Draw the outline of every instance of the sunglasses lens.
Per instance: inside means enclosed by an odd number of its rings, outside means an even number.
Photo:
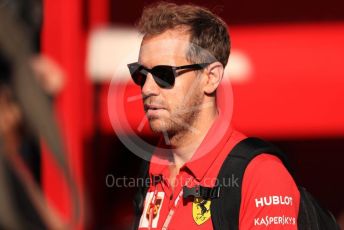
[[[142,66],[136,63],[132,64],[129,64],[128,67],[132,78],[136,85],[143,86],[146,80],[147,73],[145,72],[148,72],[144,70]]]
[[[174,85],[175,77],[172,67],[168,66],[158,66],[154,68],[153,67],[152,72],[153,76],[156,82],[160,87],[165,88],[170,88]]]
[[[147,76],[149,72],[152,74],[155,81],[160,87],[165,88],[169,88],[173,87],[175,80],[175,73],[173,67],[169,66],[157,66],[155,67],[151,70],[146,69],[145,67],[137,63],[132,63],[134,64],[128,64],[128,67],[132,78],[135,83],[136,84],[142,87],[145,83]]]
[[[142,74],[142,71],[136,71],[132,76],[133,79],[136,84],[140,86],[143,86],[146,80],[146,76],[143,72]]]

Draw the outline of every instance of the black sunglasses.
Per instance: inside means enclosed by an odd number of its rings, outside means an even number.
[[[142,87],[144,84],[146,80],[148,73],[151,73],[156,83],[162,88],[169,88],[173,87],[175,80],[175,78],[181,74],[182,73],[177,73],[177,70],[200,70],[204,68],[211,63],[204,63],[178,66],[158,65],[150,69],[142,65],[137,62],[126,65],[129,67],[129,70],[132,78],[134,82],[138,85]]]

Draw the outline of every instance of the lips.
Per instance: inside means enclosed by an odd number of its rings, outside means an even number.
[[[166,109],[162,106],[157,104],[145,104],[144,107],[146,114],[147,118],[150,119],[158,118],[162,115],[160,114]]]
[[[144,107],[145,111],[152,110],[156,110],[165,109],[163,106],[154,104],[145,104]]]

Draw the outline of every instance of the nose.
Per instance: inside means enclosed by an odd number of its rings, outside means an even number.
[[[143,98],[145,98],[151,96],[155,96],[159,95],[159,92],[160,88],[156,83],[152,75],[153,74],[148,73],[146,80],[144,84],[141,89]]]

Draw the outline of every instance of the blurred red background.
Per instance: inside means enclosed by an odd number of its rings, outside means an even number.
[[[204,1],[188,1],[210,8],[220,15],[228,24],[232,41],[233,55],[241,60],[232,63],[240,63],[244,65],[226,87],[233,87],[234,99],[234,110],[233,123],[241,131],[248,135],[262,137],[272,141],[287,152],[295,169],[296,179],[301,183],[338,217],[344,210],[344,190],[341,186],[343,172],[344,110],[344,71],[343,67],[344,39],[344,2],[337,0],[330,0],[326,4],[322,1],[301,1],[293,0],[283,3],[270,0],[237,2]],[[128,229],[132,215],[132,201],[133,189],[113,188],[106,187],[105,180],[107,174],[119,176],[135,176],[139,162],[138,158],[127,150],[113,131],[108,114],[107,96],[111,78],[118,77],[131,96],[139,94],[139,89],[128,81],[128,76],[114,76],[111,72],[102,76],[92,76],[92,71],[87,71],[91,36],[97,29],[112,30],[119,28],[133,28],[144,6],[154,1],[75,0],[73,1],[63,0],[58,1],[44,0],[44,12],[41,42],[43,52],[56,60],[64,69],[67,75],[66,87],[56,100],[55,105],[67,148],[72,169],[87,205],[87,222],[79,224],[81,229]],[[44,154],[42,160],[42,182],[45,193],[51,202],[67,220],[72,213],[66,186],[60,173],[48,154]],[[138,127],[144,115],[139,100],[125,106],[132,127]],[[139,136],[153,143],[157,141],[146,126]],[[132,135],[128,129],[126,135]]]

